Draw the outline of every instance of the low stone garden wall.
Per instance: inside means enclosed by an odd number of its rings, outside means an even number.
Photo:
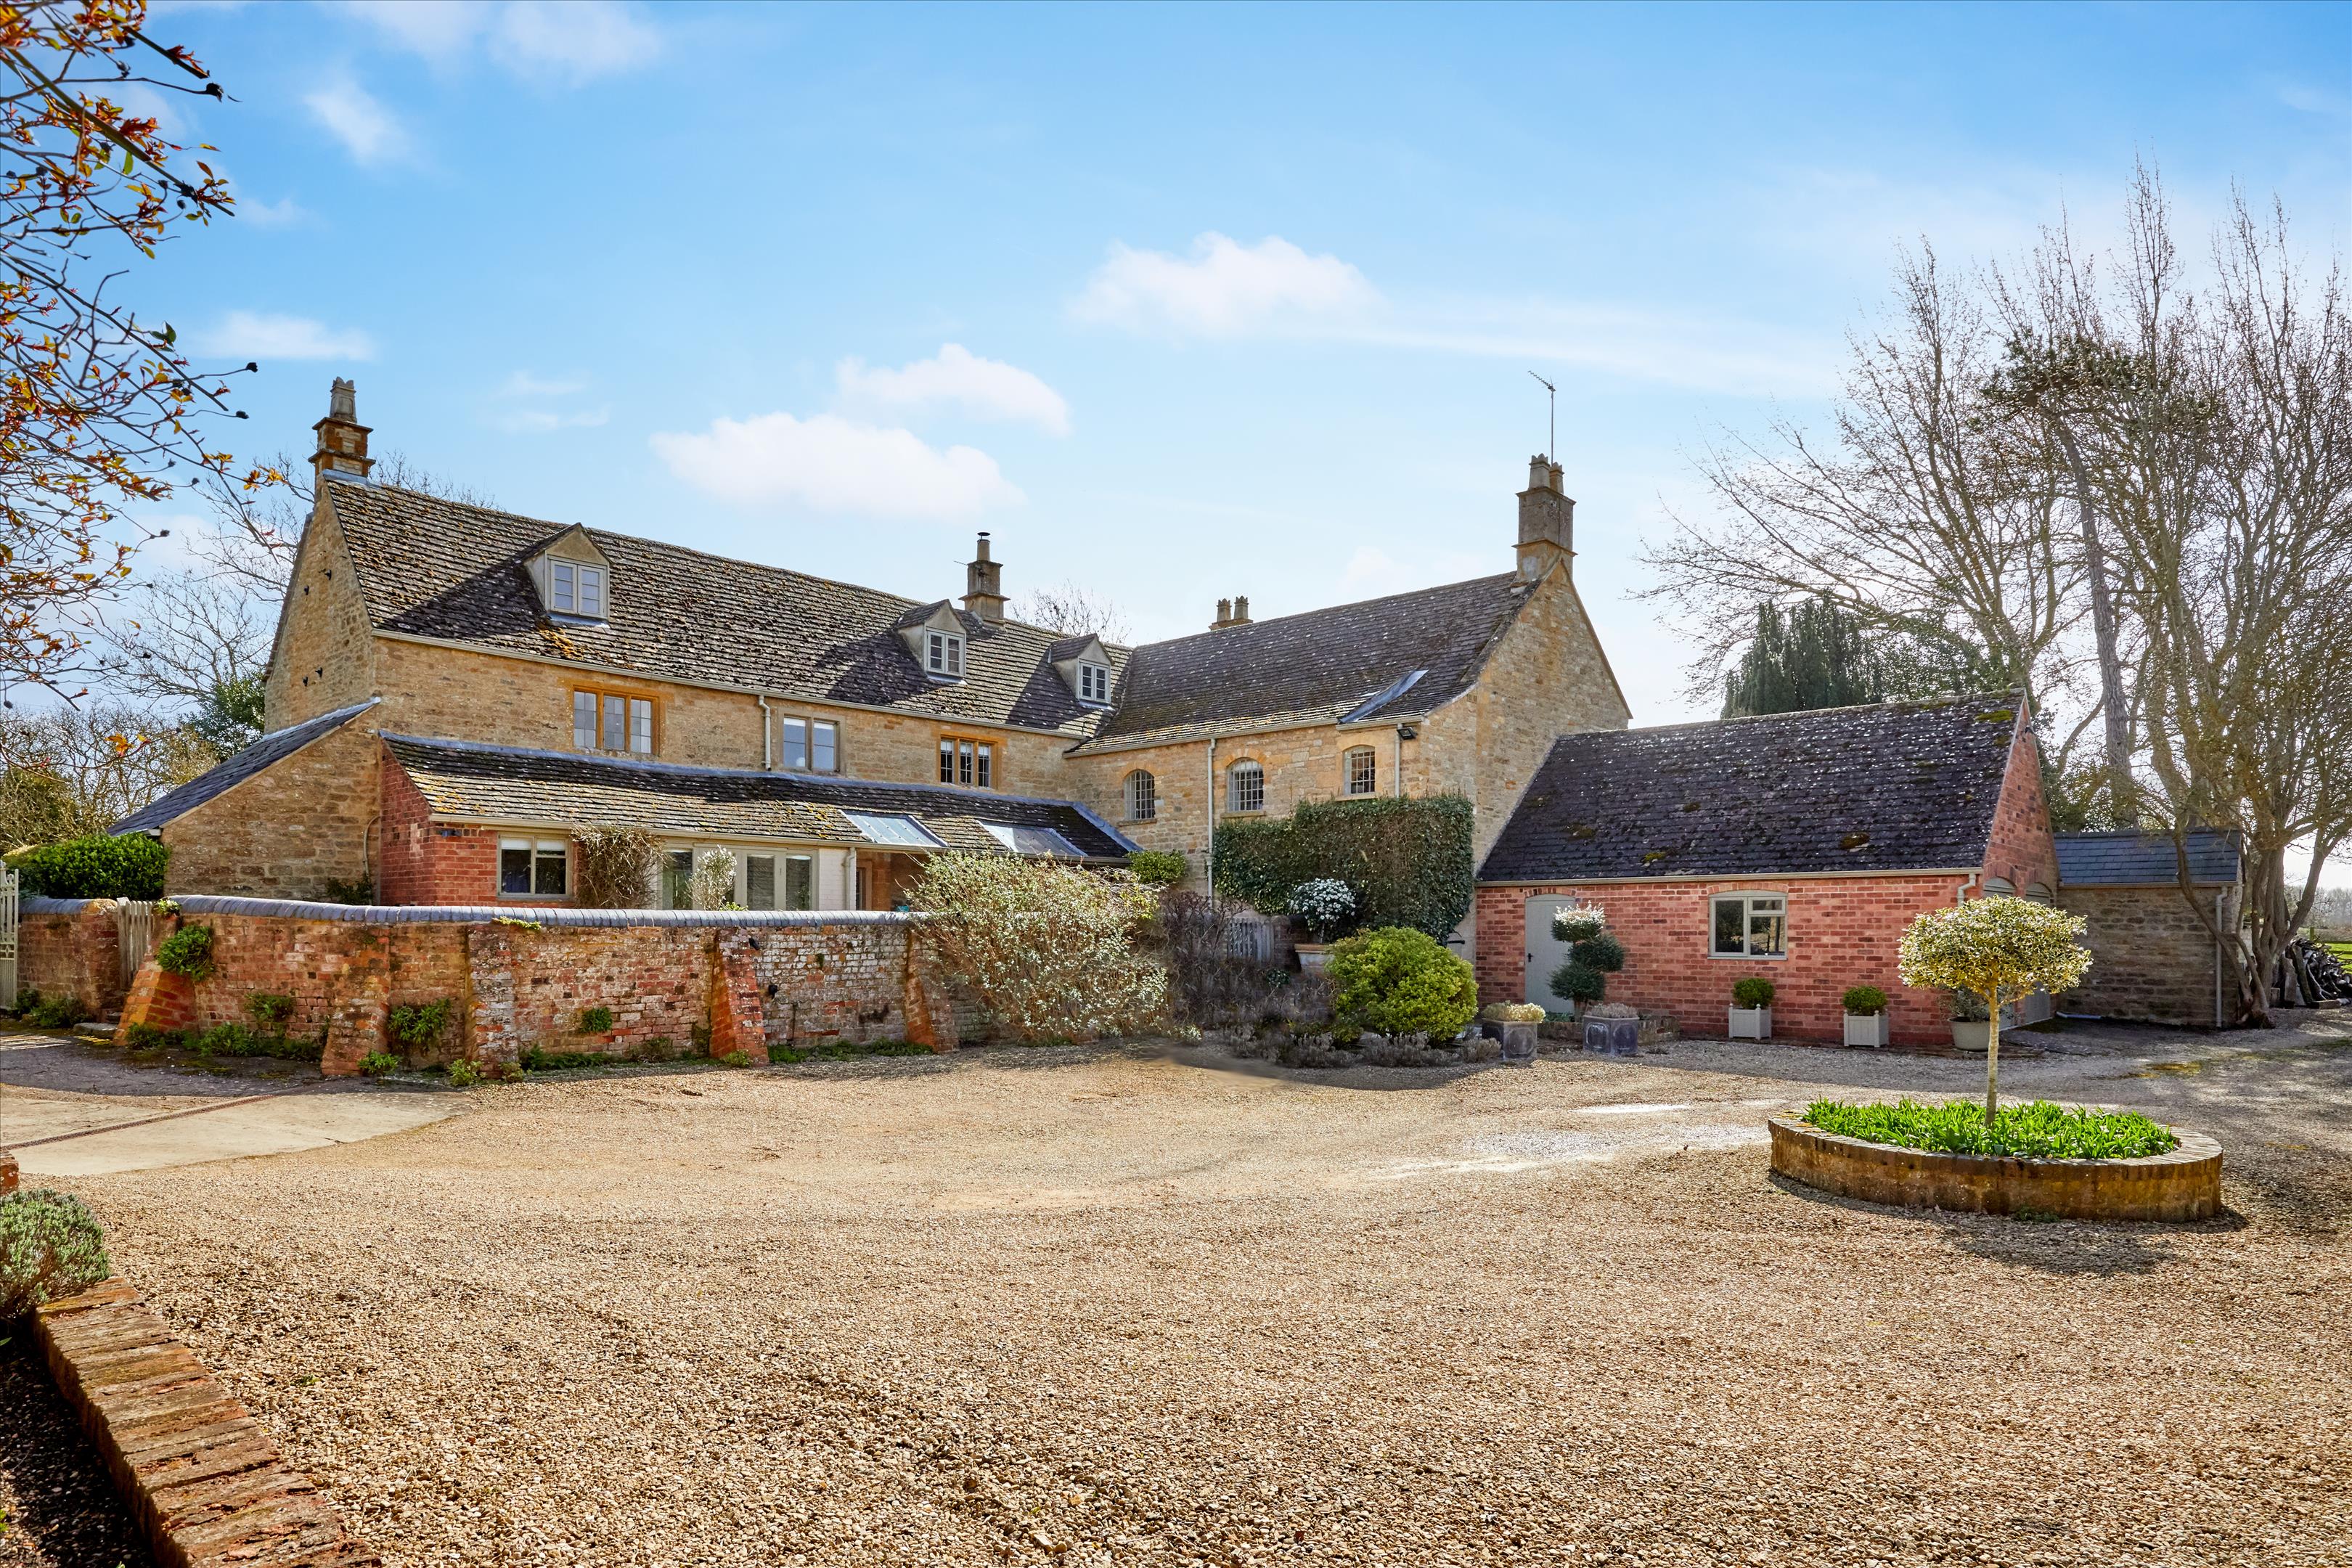
[[[1820,1190],[1881,1204],[1976,1213],[2033,1214],[2105,1221],[2189,1221],[2213,1217],[2221,1211],[2221,1148],[2210,1136],[2179,1131],[2179,1147],[2163,1154],[2120,1160],[2035,1159],[1945,1152],[1869,1142],[1823,1131],[1790,1117],[1776,1116],[1769,1121],[1773,1171]]]
[[[199,982],[163,970],[152,952],[140,969],[122,1010],[122,1024],[181,1031],[249,1021],[248,1001],[257,992],[292,997],[287,1034],[322,1040],[324,1071],[349,1075],[371,1054],[387,1051],[419,1068],[459,1058],[513,1064],[528,1050],[620,1056],[745,1054],[764,1062],[771,1047],[901,1039],[948,1050],[977,1030],[976,1016],[951,994],[920,935],[921,917],[892,911],[728,912],[348,906],[192,895],[162,922],[157,947],[176,930],[198,923],[211,928],[213,973]],[[436,1046],[407,1050],[389,1032],[391,1009],[448,1000],[451,1017]]]

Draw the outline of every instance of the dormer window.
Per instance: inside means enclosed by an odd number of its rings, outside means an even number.
[[[964,637],[956,634],[934,630],[927,634],[926,672],[934,679],[961,679],[963,674]]]
[[[1109,700],[1110,671],[1107,665],[1082,661],[1078,666],[1078,698],[1081,702],[1094,704],[1108,704]]]
[[[552,612],[601,619],[604,614],[604,571],[600,567],[562,560],[551,560],[549,563],[550,608]]]

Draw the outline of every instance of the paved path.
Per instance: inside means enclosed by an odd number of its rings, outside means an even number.
[[[121,1053],[51,1035],[0,1034],[0,1146],[13,1149],[25,1177],[66,1177],[128,1172],[305,1150],[369,1139],[428,1124],[466,1109],[464,1096],[320,1079],[314,1068],[275,1062],[217,1064],[212,1068],[136,1065]]]

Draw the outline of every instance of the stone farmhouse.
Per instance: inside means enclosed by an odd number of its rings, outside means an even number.
[[[751,909],[890,909],[922,856],[947,847],[1111,863],[1138,847],[1181,852],[1202,886],[1214,825],[1228,815],[1286,813],[1302,800],[1454,791],[1472,800],[1482,857],[1559,735],[1624,727],[1630,712],[1573,584],[1573,510],[1557,464],[1533,459],[1510,570],[1469,581],[1259,622],[1234,599],[1202,634],[1130,648],[1009,618],[1001,563],[982,533],[961,596],[908,597],[623,534],[467,505],[375,481],[352,384],[339,380],[316,435],[316,500],[276,630],[261,742],[118,825],[168,843],[173,892],[317,899],[366,885],[383,904],[562,904],[576,886],[574,832],[594,825],[639,826],[662,846],[662,901],[678,903],[696,849],[722,845],[737,852],[737,901]]]

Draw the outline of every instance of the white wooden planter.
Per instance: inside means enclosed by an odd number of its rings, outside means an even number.
[[[1959,1051],[1969,1054],[1990,1054],[1990,1020],[1952,1020],[1951,1025],[1954,1047]]]
[[[1843,1016],[1843,1040],[1846,1047],[1884,1047],[1889,1044],[1889,1017],[1885,1012],[1860,1015],[1848,1013]]]
[[[1307,943],[1296,943],[1296,950],[1302,971],[1310,972],[1323,969],[1328,963],[1328,948],[1327,944]]]
[[[1768,1006],[1753,1009],[1729,1008],[1727,1036],[1733,1039],[1769,1040],[1771,1037],[1771,1008]]]

